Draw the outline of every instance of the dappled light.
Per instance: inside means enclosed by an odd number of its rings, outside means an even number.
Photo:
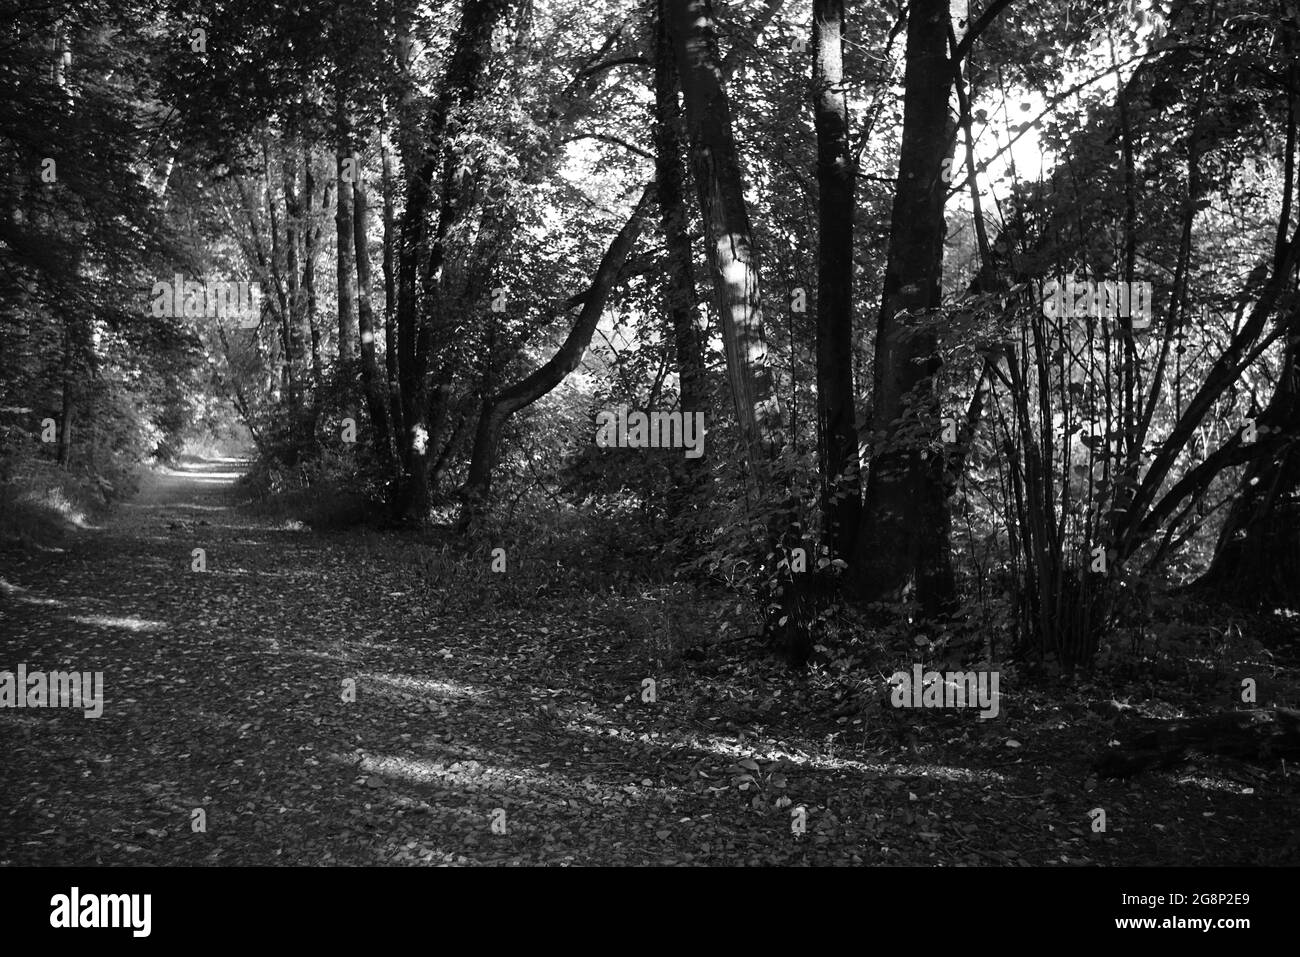
[[[79,624],[105,628],[116,628],[134,632],[148,632],[165,630],[168,626],[163,622],[146,620],[133,617],[119,617],[100,615],[91,616],[87,615],[70,615],[68,619]]]
[[[374,0],[0,3],[0,875],[43,866],[87,893],[95,944],[122,868],[157,868],[159,923],[199,927],[198,910],[242,933],[353,921],[385,945],[404,903],[337,905],[317,919],[260,871],[235,872],[219,895],[187,884],[214,868],[428,866],[1041,868],[1024,892],[998,893],[985,946],[1043,917],[1066,939],[1166,884],[1129,868],[1181,866],[1210,893],[1241,890],[1217,869],[1300,863],[1300,219],[1300,0],[890,0]],[[946,924],[861,893],[876,923],[969,939],[960,907]],[[758,913],[794,921],[831,900],[770,890]],[[728,915],[735,947],[752,945],[734,907],[689,895],[696,918]],[[1130,882],[1121,894],[1077,892],[1047,868]],[[81,929],[71,897],[41,931]],[[430,884],[428,911],[471,921]],[[527,921],[489,891],[500,925]],[[16,932],[32,915],[0,891]],[[248,898],[279,911],[244,921]]]

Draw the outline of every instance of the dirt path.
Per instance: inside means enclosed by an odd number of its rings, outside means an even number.
[[[119,532],[128,533],[130,529],[162,520],[196,520],[206,512],[224,513],[229,507],[234,486],[246,467],[246,460],[237,458],[201,459],[186,457],[178,467],[146,472],[136,495],[115,512],[110,525]]]
[[[1109,731],[1081,706],[1010,693],[1007,722],[937,724],[919,746],[875,711],[835,716],[813,706],[807,681],[724,661],[660,676],[657,704],[642,703],[638,693],[646,669],[639,649],[598,614],[497,611],[480,619],[430,619],[412,592],[410,566],[376,553],[365,536],[322,535],[248,518],[230,500],[238,461],[197,462],[151,478],[109,524],[73,540],[63,552],[0,552],[0,669],[103,671],[105,708],[97,720],[64,708],[0,710],[0,864],[745,863],[1278,863],[1297,860],[1295,842],[1259,840],[1294,813],[1295,784],[1270,778],[1201,782],[1157,774],[1132,783],[1087,781],[1086,748]],[[1093,834],[1089,811],[1107,809],[1108,832]],[[793,833],[791,812],[806,809],[806,834]],[[356,702],[342,700],[349,680],[356,683]],[[195,571],[195,549],[202,549],[207,571]]]

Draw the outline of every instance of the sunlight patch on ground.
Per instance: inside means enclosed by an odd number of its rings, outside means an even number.
[[[134,617],[125,617],[78,615],[68,616],[69,620],[81,624],[99,627],[108,627],[119,628],[134,632],[150,632],[164,630],[168,627],[165,622],[147,620]]]
[[[1005,782],[1005,777],[997,772],[935,764],[868,762],[853,759],[803,753],[758,746],[742,746],[732,741],[704,736],[696,736],[676,744],[668,740],[657,742],[670,749],[692,749],[712,752],[738,761],[747,758],[768,761],[784,760],[809,769],[828,770],[850,770],[873,776],[902,777],[928,777],[955,782],[992,784]],[[634,743],[645,744],[644,736],[622,728],[598,728],[587,725],[569,724],[566,729]]]
[[[538,790],[572,792],[576,783],[565,777],[535,770],[520,770],[491,766],[472,759],[457,760],[449,757],[436,760],[395,755],[366,755],[357,767],[361,773],[397,779],[413,783],[464,786],[479,790],[517,790],[535,799]]]
[[[66,604],[62,601],[50,598],[38,597],[29,593],[29,589],[13,584],[0,577],[0,593],[21,602],[37,605],[59,607]]]
[[[483,696],[486,692],[472,686],[451,680],[444,680],[424,678],[415,678],[408,675],[390,674],[361,673],[360,678],[416,695],[436,695],[441,697],[464,698]]]
[[[932,764],[910,763],[865,762],[853,759],[786,751],[781,749],[761,749],[741,746],[731,741],[711,738],[700,738],[695,746],[733,758],[760,757],[766,760],[786,760],[805,767],[823,770],[854,770],[865,774],[900,777],[921,776],[968,783],[1000,783],[1006,779],[996,772]]]
[[[1254,789],[1236,781],[1221,777],[1213,777],[1202,774],[1184,774],[1173,779],[1176,783],[1182,785],[1193,785],[1204,790],[1245,796],[1254,795]]]
[[[293,654],[300,656],[328,660],[335,660],[341,658],[343,653],[342,648],[336,646],[335,650],[331,652],[325,652],[312,649],[294,649]]]

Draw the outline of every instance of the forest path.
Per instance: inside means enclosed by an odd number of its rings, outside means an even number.
[[[239,460],[192,460],[150,477],[110,521],[54,550],[0,552],[0,669],[103,671],[103,715],[92,720],[73,708],[0,709],[0,864],[716,863],[1278,863],[1296,850],[1245,838],[1286,821],[1295,796],[1261,784],[1257,793],[1221,793],[1156,774],[1135,783],[1086,782],[1086,746],[1108,732],[1080,705],[1007,695],[1005,723],[949,713],[909,747],[900,714],[872,708],[835,716],[805,680],[745,659],[652,671],[643,649],[601,612],[488,609],[468,618],[434,614],[401,556],[421,543],[358,533],[329,535],[248,515],[233,499]],[[1092,835],[1088,811],[1107,809],[1109,833]],[[793,834],[791,811],[806,807],[806,834]],[[641,681],[656,677],[657,702],[641,701]],[[203,549],[207,571],[194,571],[194,549]],[[355,682],[355,702],[342,701],[347,681]]]

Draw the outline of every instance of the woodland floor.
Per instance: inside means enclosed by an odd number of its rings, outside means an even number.
[[[1004,675],[1001,716],[982,723],[969,713],[894,712],[730,644],[702,662],[660,671],[655,704],[640,701],[646,651],[604,615],[558,617],[549,609],[499,608],[476,619],[428,616],[412,591],[408,566],[355,535],[317,533],[283,521],[253,518],[231,499],[240,463],[214,459],[151,475],[134,501],[56,550],[0,551],[0,669],[104,671],[104,715],[91,721],[74,709],[0,710],[0,865],[129,864],[892,864],[896,865],[1297,864],[1299,773],[1211,759],[1122,781],[1094,778],[1089,759],[1137,713],[1164,716],[1231,707],[1239,674],[1260,674],[1260,704],[1296,702],[1296,658],[1221,663],[1194,685],[1101,682],[1021,689]],[[190,572],[192,548],[206,548],[207,573]],[[792,834],[791,810],[806,808],[807,834]],[[1093,833],[1089,811],[1106,810],[1106,833]],[[356,703],[340,700],[346,678],[356,680]],[[190,828],[195,808],[206,812],[206,832]],[[490,827],[497,808],[505,809],[505,834]],[[1134,707],[1122,716],[1111,698]]]

